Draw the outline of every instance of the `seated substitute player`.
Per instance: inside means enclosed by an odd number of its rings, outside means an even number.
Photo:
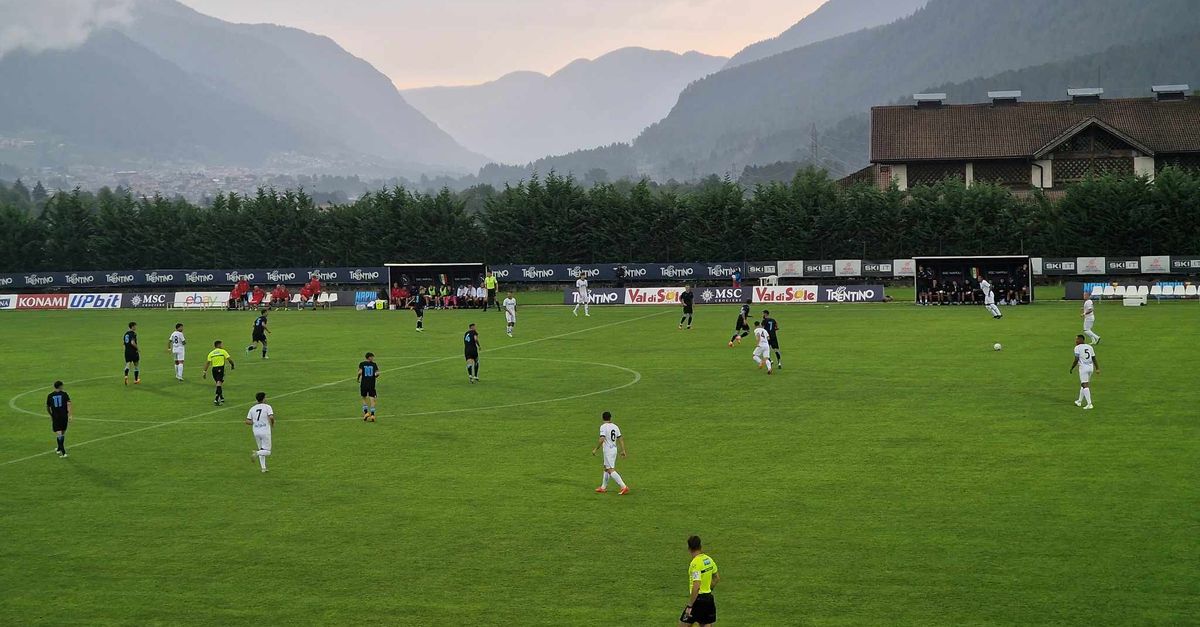
[[[183,331],[183,324],[178,322],[175,326],[175,331],[169,336],[168,343],[168,352],[173,354],[175,367],[176,379],[183,382],[183,377],[186,340]]]
[[[706,627],[713,625],[717,619],[715,602],[711,590],[719,583],[720,579],[716,562],[702,551],[701,539],[697,536],[690,536],[687,542],[691,557],[688,569],[689,600],[680,617],[680,627],[685,627],[696,624]]]
[[[52,422],[52,429],[56,437],[56,452],[61,459],[68,456],[65,447],[65,434],[72,416],[72,404],[69,396],[63,389],[63,381],[54,381],[53,386],[53,391],[47,396],[46,407]]]
[[[683,308],[683,313],[678,328],[683,329],[686,320],[687,329],[692,329],[694,294],[691,286],[685,286],[680,298]]]
[[[1089,410],[1093,408],[1090,386],[1091,375],[1098,374],[1099,369],[1094,347],[1086,343],[1085,336],[1081,334],[1076,336],[1074,351],[1074,359],[1070,371],[1074,371],[1075,367],[1079,367],[1080,393],[1075,403],[1076,406],[1081,406]]]
[[[770,358],[770,354],[769,333],[761,325],[760,321],[754,321],[754,333],[756,337],[756,347],[753,353],[753,358],[760,369],[765,365],[768,375],[772,374],[772,362]]]
[[[466,366],[469,377],[469,382],[474,383],[479,381],[479,355],[480,345],[476,325],[472,322],[464,336],[464,353],[466,361]]]
[[[137,325],[136,322],[129,322],[128,328],[123,337],[125,369],[124,370],[124,381],[125,385],[129,385],[129,379],[130,369],[132,368],[134,376],[134,384],[140,384],[140,371],[139,367],[140,359],[140,351],[138,346],[136,329]]]
[[[506,331],[507,337],[513,337],[513,333],[517,316],[516,312],[517,304],[512,292],[508,292],[506,299],[502,302],[505,312],[507,326]]]
[[[270,405],[265,403],[266,392],[258,392],[255,396],[257,403],[251,407],[245,420],[245,424],[252,426],[252,430],[256,443],[256,449],[251,452],[252,458],[259,462],[262,474],[268,472],[266,458],[272,454],[272,431],[275,420],[273,409]]]
[[[270,304],[271,309],[280,308],[287,311],[290,297],[290,294],[286,287],[282,284],[277,284],[271,293]]]
[[[363,361],[359,363],[357,378],[360,384],[360,395],[362,399],[363,421],[376,422],[376,401],[377,397],[376,384],[379,374],[379,369],[372,352],[367,352]]]
[[[735,326],[735,331],[728,344],[731,349],[734,345],[734,342],[741,343],[742,338],[749,334],[750,330],[749,324],[751,300],[747,299],[741,306]]]
[[[252,328],[252,342],[247,348],[247,353],[252,353],[261,343],[262,359],[268,359],[268,343],[267,336],[270,332],[268,325],[268,321],[266,312],[262,312],[256,319]]]
[[[229,353],[224,349],[220,340],[214,341],[214,349],[208,354],[202,377],[206,379],[210,365],[212,368],[213,380],[215,384],[215,395],[213,405],[220,405],[224,403],[225,399],[223,395],[223,385],[225,370],[225,363],[228,362],[231,369],[235,369],[234,361]]]
[[[767,330],[769,337],[769,347],[774,350],[776,358],[775,367],[782,369],[782,363],[777,334],[778,330],[778,323],[775,319],[770,317],[770,312],[767,310],[762,310],[762,327]]]
[[[601,485],[594,491],[598,493],[607,493],[607,485],[610,477],[621,487],[619,494],[623,495],[628,493],[629,489],[615,469],[615,465],[619,443],[622,457],[627,457],[627,449],[620,429],[612,420],[611,412],[605,411],[602,415],[599,439],[592,452],[593,457],[599,449],[603,448],[603,460],[604,472]]]

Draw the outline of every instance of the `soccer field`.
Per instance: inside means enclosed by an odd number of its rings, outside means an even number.
[[[727,348],[737,307],[698,306],[694,330],[677,330],[677,308],[595,307],[588,319],[557,306],[521,309],[516,338],[505,338],[503,316],[495,312],[429,311],[424,334],[414,333],[412,312],[292,311],[271,314],[271,359],[246,355],[253,313],[181,311],[4,312],[0,452],[0,624],[674,625],[686,598],[687,535],[699,534],[723,575],[715,592],[721,625],[1195,624],[1200,621],[1200,437],[1196,393],[1196,302],[1097,307],[1098,363],[1092,412],[1075,407],[1079,378],[1069,372],[1079,304],[1051,302],[1006,309],[998,322],[979,307],[920,308],[907,305],[776,306],[785,368],[768,377],[751,362],[752,342]],[[632,492],[599,494],[600,458],[591,456],[603,410],[612,411],[630,450],[616,465]],[[278,413],[269,473],[260,474],[245,413],[261,389]],[[76,412],[66,439],[70,457],[58,460],[43,403],[54,379],[64,379]],[[374,351],[381,368],[378,423],[362,423],[355,371],[365,351]],[[218,337],[234,355],[238,368],[227,373],[225,407],[212,406],[212,383],[199,378],[205,354]],[[122,386],[121,337],[129,320],[139,322],[143,384]],[[468,385],[460,335],[474,321],[482,334],[481,384]],[[175,381],[166,341],[176,321],[184,322],[189,344],[185,383]]]

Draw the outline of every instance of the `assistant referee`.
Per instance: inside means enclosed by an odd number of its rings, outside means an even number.
[[[720,582],[716,562],[702,551],[701,539],[693,534],[687,541],[689,552],[692,557],[688,569],[689,591],[689,600],[680,617],[679,627],[685,627],[696,624],[708,627],[717,621],[715,601],[711,589]]]

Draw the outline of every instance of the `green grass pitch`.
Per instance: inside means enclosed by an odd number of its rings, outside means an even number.
[[[686,536],[698,533],[722,570],[716,594],[721,625],[1197,624],[1200,618],[1200,495],[1196,336],[1200,307],[1195,302],[1098,307],[1099,364],[1091,413],[1074,407],[1079,379],[1067,371],[1080,322],[1077,304],[1051,302],[1011,309],[996,322],[980,307],[917,308],[910,305],[778,306],[785,369],[769,378],[751,362],[751,343],[726,348],[736,307],[699,306],[694,330],[677,331],[677,308],[594,308],[589,319],[561,307],[526,307],[510,340],[498,313],[429,311],[425,334],[414,333],[412,312],[292,311],[272,314],[271,360],[246,355],[252,314],[190,311],[3,312],[0,413],[0,624],[672,625],[685,601]],[[632,493],[597,495],[601,462],[591,454],[602,410],[611,410],[627,438],[630,456],[617,464]],[[268,475],[248,455],[254,441],[242,418],[260,389],[279,414]],[[55,378],[65,379],[76,408],[65,461],[56,458],[43,400]],[[211,383],[199,379],[204,357],[214,338],[224,339],[239,367],[227,374],[227,406],[214,412]],[[354,380],[357,362],[370,349],[381,364],[379,423],[363,424]],[[122,387],[120,339],[128,320],[138,320],[144,384]],[[460,334],[474,320],[482,333],[481,385],[467,384]],[[175,321],[184,321],[189,342],[186,383],[175,382],[165,341]]]

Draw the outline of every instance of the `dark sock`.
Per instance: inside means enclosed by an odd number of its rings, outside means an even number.
[[[265,357],[266,357],[267,353],[267,347],[264,345],[262,349],[262,356]]]
[[[750,333],[747,331],[743,331],[742,333],[741,331],[740,337],[745,337]]]
[[[688,317],[686,316],[682,316],[679,324],[682,325],[686,319]]]
[[[134,371],[134,376],[135,380],[140,380],[140,372],[137,368]]]
[[[474,369],[474,374],[476,378],[479,378],[480,364],[478,360],[476,360],[473,367]]]
[[[466,370],[469,376],[469,377],[473,377],[474,375],[471,364],[467,364],[466,366]]]
[[[776,360],[777,362],[781,362],[781,355],[779,351],[775,351],[776,356]]]
[[[219,400],[223,399],[223,389],[222,385],[217,385],[216,388],[216,399]]]
[[[56,435],[57,446],[57,450],[61,452],[66,450],[64,444],[65,439],[65,435]]]
[[[128,377],[130,370],[127,366],[124,370],[124,376]]]

